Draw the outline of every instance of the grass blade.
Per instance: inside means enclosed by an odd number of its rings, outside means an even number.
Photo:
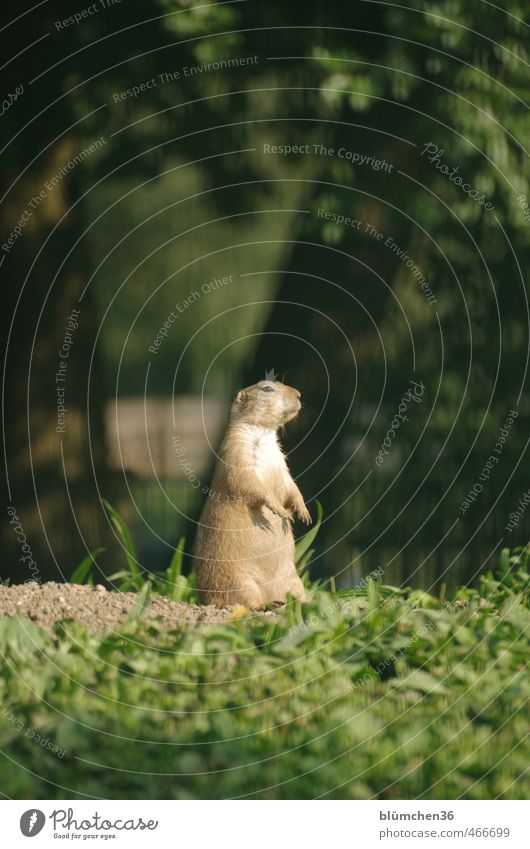
[[[151,581],[146,581],[140,591],[133,607],[126,621],[134,622],[139,620],[150,604],[151,586]]]
[[[120,515],[107,500],[103,499],[102,502],[121,541],[124,549],[130,574],[134,584],[138,588],[142,587],[143,583],[143,579],[140,567],[138,563],[131,535],[126,524]]]
[[[75,584],[80,584],[84,583],[89,573],[92,566],[95,562],[97,556],[106,550],[102,547],[97,547],[84,558],[75,569],[70,578],[68,583]]]
[[[510,572],[510,548],[503,548],[501,551],[499,561],[499,569],[501,580],[507,576]]]
[[[309,564],[313,557],[315,553],[315,549],[310,549],[304,553],[300,559],[296,564],[296,567],[299,575],[302,576],[308,571]]]
[[[166,596],[173,601],[177,601],[180,599],[181,591],[179,584],[179,580],[182,574],[182,566],[185,542],[185,537],[181,537],[179,540],[166,573],[167,586],[166,589]]]
[[[307,550],[309,549],[317,535],[320,528],[323,515],[323,509],[320,502],[316,501],[317,518],[312,528],[300,539],[295,548],[295,565],[298,566]]]

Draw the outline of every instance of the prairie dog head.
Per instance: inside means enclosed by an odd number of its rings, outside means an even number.
[[[263,380],[238,392],[231,409],[231,421],[241,421],[267,428],[276,429],[295,418],[301,408],[300,393],[297,389],[276,381],[268,380]]]

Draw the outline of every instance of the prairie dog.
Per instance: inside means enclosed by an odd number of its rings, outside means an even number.
[[[285,602],[287,593],[305,599],[304,588],[294,566],[294,539],[291,523],[294,512],[306,525],[312,521],[300,491],[290,475],[277,435],[279,428],[296,417],[301,407],[299,391],[277,381],[263,380],[238,392],[231,408],[229,423],[220,449],[211,487],[200,518],[194,552],[196,559],[199,595],[201,603],[224,607],[241,603],[250,609],[259,609],[272,602]]]

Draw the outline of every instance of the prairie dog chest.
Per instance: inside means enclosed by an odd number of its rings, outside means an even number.
[[[259,479],[263,481],[273,478],[279,478],[284,481],[289,475],[285,459],[277,440],[275,431],[263,431],[256,431],[252,436],[252,459],[255,472]]]

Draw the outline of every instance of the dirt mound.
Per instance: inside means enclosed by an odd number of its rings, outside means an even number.
[[[74,619],[94,632],[109,630],[128,619],[138,598],[138,593],[109,591],[102,586],[91,587],[73,584],[30,582],[8,587],[0,586],[0,618],[21,616],[28,617],[41,627],[51,629],[55,622],[66,619]],[[152,595],[147,607],[141,614],[141,619],[145,621],[160,618],[170,629],[186,624],[212,623],[226,621],[245,614],[244,609],[227,608],[219,609],[214,607],[174,602],[160,596]],[[272,616],[271,612],[259,615]]]

